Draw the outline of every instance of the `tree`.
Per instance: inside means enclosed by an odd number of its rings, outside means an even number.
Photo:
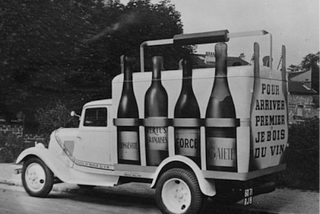
[[[319,54],[320,52],[319,52],[315,54],[313,54],[311,53],[305,56],[302,61],[301,64],[301,68],[304,70],[309,70],[314,67],[318,67],[319,61]]]
[[[38,100],[46,102],[47,98],[56,94],[62,94],[68,89],[68,85],[65,84],[64,77],[70,68],[78,50],[83,46],[80,40],[83,36],[83,30],[91,23],[86,23],[78,10],[79,6],[69,1],[48,0],[20,1],[12,0],[14,1],[5,0],[0,3],[2,10],[0,39],[1,43],[0,67],[2,75],[1,84],[1,105],[5,112],[9,108],[16,112],[18,106],[31,106],[25,110],[28,118],[39,103],[33,101]]]
[[[311,85],[312,89],[313,89],[319,93],[319,54],[320,52],[313,54],[311,53],[305,56],[302,61],[301,64],[301,68],[306,71],[309,70],[311,70]]]
[[[39,132],[43,133],[44,134],[48,137],[51,133],[52,131],[61,127],[65,127],[74,126],[75,124],[75,119],[70,116],[70,112],[66,105],[59,100],[54,100],[45,107],[43,108],[39,108],[36,113],[36,120],[39,124]]]
[[[120,73],[120,56],[124,54],[136,57],[135,70],[139,69],[139,47],[142,42],[148,40],[170,38],[183,32],[180,14],[168,0],[153,4],[148,0],[133,0],[124,5],[116,1],[111,1],[106,5],[103,0],[4,0],[0,2],[0,88],[0,111],[7,115],[16,113],[22,110],[26,115],[26,121],[34,120],[33,116],[37,108],[43,108],[53,100],[59,99],[71,109],[80,108],[86,101],[111,97],[111,81],[114,76]],[[151,55],[163,55],[166,69],[177,68],[181,56],[192,51],[191,47],[183,47],[168,46],[157,49],[153,48],[146,50],[146,67],[150,69]]]

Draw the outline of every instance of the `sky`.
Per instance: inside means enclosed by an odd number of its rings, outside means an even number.
[[[231,33],[260,30],[266,30],[272,34],[273,54],[274,63],[278,64],[281,54],[281,46],[285,44],[287,55],[287,66],[292,64],[298,65],[308,53],[316,54],[319,50],[319,0],[171,0],[171,3],[175,5],[176,11],[180,12],[183,25],[184,33],[196,33],[227,29]],[[258,37],[250,37],[243,39],[232,38],[228,43],[228,52],[229,56],[238,56],[243,52],[248,62],[253,54],[253,42],[259,42],[260,46],[261,56],[268,55],[270,51],[269,44],[270,36],[262,36]],[[214,52],[214,45],[199,45],[196,53],[204,53],[207,51]],[[119,2],[126,4],[129,0],[122,0]],[[152,4],[160,1],[151,0]]]

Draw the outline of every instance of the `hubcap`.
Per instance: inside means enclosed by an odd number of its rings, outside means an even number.
[[[40,165],[36,163],[31,163],[27,168],[25,174],[25,180],[29,189],[35,192],[38,191],[39,191],[44,187],[46,178],[44,170]]]
[[[183,213],[187,210],[191,203],[191,192],[188,186],[183,180],[176,178],[172,178],[164,183],[162,193],[162,199],[164,204],[170,212],[177,213]]]

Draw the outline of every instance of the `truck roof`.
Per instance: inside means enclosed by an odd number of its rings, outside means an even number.
[[[84,105],[84,107],[93,106],[101,106],[112,105],[112,100],[110,99],[101,99],[103,100],[98,100],[89,102]]]

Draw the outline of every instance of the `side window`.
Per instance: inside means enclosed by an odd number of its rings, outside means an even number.
[[[107,125],[107,108],[87,108],[85,112],[84,124],[83,125],[87,127],[106,127]]]

